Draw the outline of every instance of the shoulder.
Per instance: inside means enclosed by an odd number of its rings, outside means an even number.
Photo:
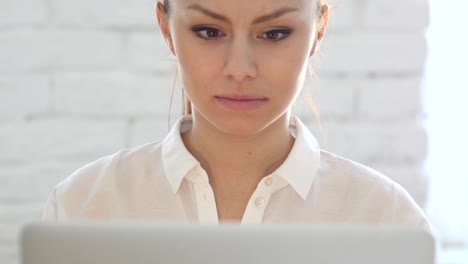
[[[156,142],[129,149],[123,149],[111,155],[103,157],[80,168],[55,187],[56,197],[58,201],[56,201],[58,209],[62,208],[63,214],[71,217],[84,215],[84,210],[89,210],[95,205],[101,203],[105,203],[117,198],[122,195],[122,190],[127,190],[132,189],[131,186],[145,182],[150,175],[162,167],[161,160],[161,142]]]
[[[319,172],[324,180],[335,181],[347,186],[357,188],[365,188],[367,191],[370,188],[377,188],[389,191],[391,191],[394,187],[395,182],[381,173],[369,167],[354,161],[342,157],[333,153],[321,150],[321,159]]]
[[[143,167],[155,165],[160,158],[161,146],[161,142],[156,142],[128,149],[123,149],[111,155],[103,157],[80,168],[58,185],[60,188],[65,189],[79,186],[83,184],[95,184],[103,180],[107,180],[107,178],[114,178],[123,174],[137,170],[139,170]]]
[[[321,185],[326,186],[328,190],[340,190],[341,194],[337,194],[337,198],[341,201],[347,217],[357,220],[366,220],[370,222],[390,224],[407,224],[420,226],[427,229],[430,229],[423,211],[405,189],[400,185],[388,177],[377,171],[365,165],[344,158],[329,152],[321,150],[321,164],[317,180]]]

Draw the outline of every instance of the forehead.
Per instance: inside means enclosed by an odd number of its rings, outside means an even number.
[[[248,18],[257,16],[277,10],[281,8],[293,8],[305,13],[310,14],[310,11],[315,10],[315,5],[318,0],[169,0],[174,7],[179,10],[184,10],[188,7],[194,5],[198,5],[211,10],[212,11],[231,17],[239,17]]]

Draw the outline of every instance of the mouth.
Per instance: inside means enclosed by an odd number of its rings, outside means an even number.
[[[224,106],[230,109],[235,110],[254,110],[259,108],[263,106],[268,100],[267,98],[263,96],[251,95],[224,95],[222,96],[215,96],[215,99]]]

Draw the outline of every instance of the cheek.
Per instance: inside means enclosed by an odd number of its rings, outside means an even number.
[[[222,66],[222,52],[217,48],[211,47],[207,45],[193,43],[193,37],[187,36],[179,36],[175,43],[178,65],[181,77],[189,82],[195,83],[212,81],[216,76],[220,77]]]
[[[284,47],[278,52],[271,52],[259,54],[259,59],[263,61],[261,69],[262,75],[268,77],[270,83],[280,87],[276,89],[289,89],[293,90],[301,85],[304,73],[307,68],[308,57],[307,56],[307,48],[302,47],[295,45]]]
[[[187,76],[193,76],[206,75],[207,65],[212,65],[216,63],[214,53],[215,51],[211,50],[205,45],[200,45],[201,42],[188,27],[190,27],[177,20],[176,19],[172,25],[171,30],[173,34],[173,43],[176,55],[176,59],[181,74],[185,74]]]
[[[177,56],[177,60],[178,64],[179,72],[182,82],[184,89],[189,90],[209,89],[210,83],[213,83],[213,79],[220,74],[215,71],[216,67],[212,67],[214,63],[212,59],[208,58],[202,54],[196,49],[189,45],[183,44],[179,47],[180,51]]]

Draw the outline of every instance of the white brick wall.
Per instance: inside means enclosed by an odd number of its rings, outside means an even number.
[[[48,14],[46,5],[46,0],[25,0],[21,1],[13,0],[2,0],[0,3],[0,28],[8,28],[21,26],[28,25],[38,25],[46,23]]]
[[[87,27],[99,27],[136,29],[144,27],[149,28],[155,28],[156,19],[153,11],[154,1],[150,0],[131,1],[127,0],[83,0],[79,1],[71,0],[50,0],[54,13],[54,19],[61,25]]]
[[[422,71],[426,56],[426,42],[424,32],[397,32],[390,34],[386,31],[381,30],[379,31],[370,31],[348,32],[341,34],[330,35],[324,42],[321,47],[321,56],[315,59],[315,64],[321,72],[328,74],[340,73],[348,75],[361,74],[386,75],[397,74],[410,74],[414,73],[418,74]]]
[[[41,161],[54,160],[58,161],[81,160],[87,160],[89,157],[102,155],[116,150],[125,146],[126,138],[126,121],[120,120],[93,118],[74,118],[72,115],[67,117],[49,117],[20,121],[8,122],[0,125],[0,144],[3,148],[0,152],[0,160],[4,163],[26,163],[30,161]]]
[[[50,94],[49,90],[50,82],[50,78],[45,74],[14,74],[10,75],[0,75],[0,120],[4,122],[11,120],[20,120],[27,116],[40,113],[43,114],[49,111],[50,105]],[[34,98],[34,100],[24,100],[29,97]]]
[[[175,72],[176,66],[175,60],[167,46],[162,36],[157,29],[155,33],[139,32],[129,34],[128,39],[128,49],[129,55],[128,59],[130,67],[134,70],[149,72],[163,73],[167,76]],[[159,63],[154,63],[156,58]]]
[[[113,32],[106,32],[95,30],[37,29],[21,29],[4,31],[0,36],[1,49],[0,50],[0,72],[12,73],[24,71],[56,71],[73,70],[78,69],[83,71],[102,70],[107,70],[115,68],[120,64],[121,66],[124,56],[123,43],[123,39],[121,35]]]
[[[62,113],[77,114],[100,116],[107,116],[124,117],[128,116],[163,115],[168,111],[172,82],[161,76],[147,74],[145,75],[119,71],[117,72],[95,73],[86,73],[78,72],[63,74],[57,74],[54,80],[55,89],[54,98],[55,111]]]
[[[373,80],[362,80],[359,84],[359,101],[357,110],[360,117],[364,119],[379,120],[401,120],[417,118],[423,114],[422,103],[423,98],[421,89],[418,88],[421,82],[421,76],[412,76],[401,78],[381,78]]]
[[[382,29],[404,31],[421,31],[421,29],[426,27],[429,23],[429,5],[427,0],[414,0],[410,1],[404,0],[395,0],[391,1],[385,0],[361,0],[360,2],[365,3],[360,10],[361,10],[363,26],[367,29]]]
[[[168,120],[174,121],[180,113],[180,93],[176,90],[172,112],[168,113],[175,62],[157,29],[152,0],[129,1],[125,0],[0,0],[0,264],[18,264],[17,234],[24,222],[40,218],[44,204],[53,186],[84,164],[122,148],[134,146],[161,139],[168,131]],[[427,0],[330,0],[332,11],[330,26],[320,52],[312,62],[316,77],[308,79],[304,94],[311,93],[320,109],[322,130],[319,129],[310,108],[300,99],[294,112],[301,116],[315,133],[324,148],[378,169],[402,184],[422,206],[426,200],[427,177],[422,168],[427,152],[426,132],[422,124],[424,113],[422,101],[421,81],[427,50],[424,32],[429,20]]]

